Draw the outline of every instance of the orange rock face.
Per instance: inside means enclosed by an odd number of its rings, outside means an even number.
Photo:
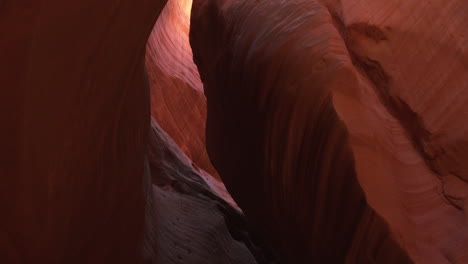
[[[331,7],[331,12],[337,14],[335,22],[344,40],[356,71],[357,85],[349,85],[355,96],[347,96],[341,90],[334,93],[334,105],[353,136],[352,145],[356,161],[357,172],[370,204],[386,219],[399,240],[417,263],[468,263],[468,231],[466,215],[468,188],[465,169],[467,134],[460,122],[465,118],[468,110],[463,104],[468,98],[468,94],[458,92],[467,87],[467,60],[465,34],[467,26],[468,6],[458,1],[427,1],[422,8],[413,9],[420,4],[409,0],[403,4],[396,1],[376,1],[370,4],[359,1],[343,1],[341,6]]]
[[[203,86],[199,77],[198,71],[192,59],[192,52],[188,38],[191,0],[169,0],[154,28],[147,45],[146,64],[151,90],[151,112],[163,129],[168,132],[175,141],[194,163],[214,177],[218,178],[216,171],[213,167],[206,152],[205,141],[206,99],[203,93]]]

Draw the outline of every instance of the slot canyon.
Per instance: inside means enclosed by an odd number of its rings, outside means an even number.
[[[90,263],[165,264],[468,264],[468,124],[468,1],[462,0],[39,0],[0,0],[0,177],[0,264],[85,264]]]

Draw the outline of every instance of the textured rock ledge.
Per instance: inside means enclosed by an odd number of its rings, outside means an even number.
[[[151,129],[147,171],[148,177],[154,184],[149,192],[151,196],[149,202],[152,207],[147,209],[147,220],[148,228],[145,246],[145,254],[150,263],[188,263],[192,264],[219,263],[235,263],[239,264],[258,263],[265,263],[266,257],[261,249],[254,245],[250,237],[242,214],[234,203],[222,184],[196,167],[178,147],[170,137],[161,129],[157,123],[153,120]]]

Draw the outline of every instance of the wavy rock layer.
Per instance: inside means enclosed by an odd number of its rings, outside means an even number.
[[[200,80],[197,68],[192,59],[192,52],[188,38],[191,0],[169,0],[156,24],[148,41],[146,59],[146,67],[149,78],[151,90],[151,109],[152,115],[162,127],[175,141],[194,163],[214,177],[219,178],[208,157],[205,145],[206,99],[203,93],[203,86]]]
[[[0,99],[1,144],[0,173],[3,182],[0,186],[0,263],[140,263],[144,223],[143,171],[150,117],[149,107],[149,90],[144,71],[144,58],[146,42],[165,1],[58,1],[54,0],[36,1],[6,1],[0,4],[0,54],[2,66],[0,77],[2,92]]]
[[[398,247],[402,246],[417,263],[467,263],[467,222],[465,214],[467,189],[465,183],[465,142],[468,138],[463,123],[467,95],[460,92],[467,87],[466,45],[465,38],[468,5],[458,1],[425,1],[421,9],[421,1],[325,1],[194,1],[191,23],[191,42],[208,101],[207,144],[209,154],[227,187],[261,237],[279,252],[281,259],[287,263],[309,263],[313,261],[328,263],[402,263],[411,261]]]

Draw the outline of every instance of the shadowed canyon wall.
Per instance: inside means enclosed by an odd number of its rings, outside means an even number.
[[[0,206],[2,213],[0,220],[0,263],[140,263],[144,220],[143,169],[150,121],[149,90],[144,71],[144,59],[146,42],[165,1],[58,1],[54,0],[34,1],[6,1],[0,3],[0,55],[2,66],[0,81],[2,90],[0,115],[2,127],[0,139],[2,148],[0,172],[3,182],[0,186]]]

